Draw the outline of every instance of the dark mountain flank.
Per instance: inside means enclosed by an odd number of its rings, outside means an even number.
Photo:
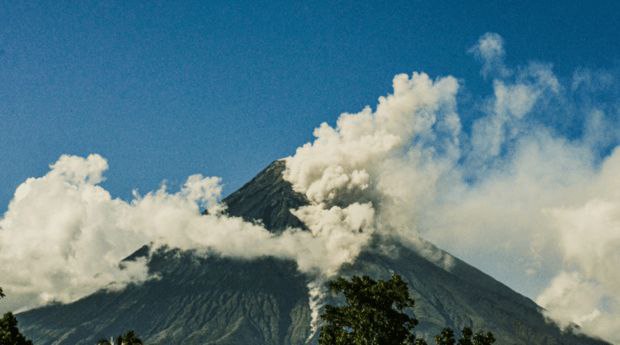
[[[200,257],[188,252],[160,249],[151,256],[148,268],[162,278],[114,292],[101,291],[66,305],[51,305],[21,313],[18,317],[23,333],[39,344],[93,344],[99,339],[133,328],[148,344],[182,344],[255,345],[304,344],[310,333],[310,311],[308,305],[307,277],[297,272],[294,262],[270,258],[249,261],[216,257]],[[498,344],[582,345],[608,344],[599,340],[562,332],[553,324],[547,323],[535,303],[457,258],[450,268],[446,269],[414,250],[395,244],[389,249],[368,248],[354,264],[343,268],[343,275],[366,274],[382,279],[396,271],[406,279],[416,300],[415,314],[421,320],[417,333],[429,336],[444,326],[482,328],[492,331],[498,339]],[[263,223],[268,229],[278,232],[289,226],[301,226],[300,221],[288,211],[306,203],[303,196],[292,191],[291,186],[281,178],[285,163],[277,160],[247,184],[224,200],[230,214]],[[140,248],[132,257],[148,254],[148,248]]]
[[[275,161],[250,181],[238,190],[227,197],[223,201],[228,207],[228,213],[233,216],[243,217],[247,220],[261,221],[266,228],[274,232],[280,232],[289,226],[298,227],[304,227],[303,223],[288,211],[291,209],[295,209],[306,204],[307,202],[304,195],[294,192],[289,184],[282,179],[282,174],[285,167],[285,161]]]

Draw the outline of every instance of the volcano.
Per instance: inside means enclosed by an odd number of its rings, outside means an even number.
[[[151,253],[146,245],[125,260],[149,256],[149,271],[159,277],[137,285],[130,285],[120,291],[102,290],[70,304],[53,304],[20,313],[18,317],[22,331],[37,344],[94,344],[99,340],[132,328],[148,344],[278,345],[303,344],[317,340],[310,327],[312,319],[308,295],[309,277],[297,271],[295,262],[269,257],[247,260],[198,255],[173,249],[161,248]],[[465,326],[492,331],[500,344],[589,345],[609,343],[577,334],[578,328],[562,331],[543,316],[541,307],[470,265],[426,242],[418,246],[406,246],[398,243],[369,246],[354,263],[340,269],[343,276],[364,274],[383,279],[395,272],[401,275],[409,285],[416,302],[415,315],[420,321],[415,333],[429,339],[446,326],[459,329]],[[279,232],[290,226],[303,227],[302,223],[288,210],[307,204],[305,197],[293,191],[289,183],[283,180],[284,161],[276,161],[241,188],[223,200],[230,215],[242,217],[249,221],[261,221],[269,231]],[[434,258],[424,253],[425,248],[442,254]],[[450,265],[443,264],[444,258],[450,258]]]

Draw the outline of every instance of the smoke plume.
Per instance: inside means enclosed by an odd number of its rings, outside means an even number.
[[[619,342],[620,276],[614,268],[619,264],[620,212],[618,184],[615,180],[620,153],[611,149],[618,143],[618,132],[611,121],[619,119],[618,102],[600,102],[600,84],[616,85],[614,76],[603,72],[577,71],[568,86],[562,85],[549,64],[534,62],[513,69],[505,65],[503,39],[498,34],[487,33],[469,51],[482,62],[482,75],[492,79],[493,95],[480,99],[476,108],[466,110],[480,115],[460,115],[457,109],[459,83],[452,77],[430,78],[427,74],[398,75],[394,78],[392,94],[380,98],[374,110],[368,107],[355,114],[343,113],[333,127],[325,123],[314,131],[315,140],[301,147],[288,159],[284,178],[309,199],[324,205],[346,205],[353,200],[370,201],[375,211],[376,235],[394,237],[420,251],[421,236],[462,257],[533,297],[547,309],[546,315],[565,326],[576,322],[584,332]],[[432,261],[437,252],[421,250]],[[466,116],[472,124],[463,130],[462,120]],[[615,86],[605,89],[609,93],[618,92]],[[565,131],[577,125],[581,130]]]
[[[9,308],[27,308],[54,301],[69,302],[103,288],[118,289],[131,282],[139,282],[149,279],[146,261],[142,259],[121,264],[121,260],[146,243],[152,243],[155,248],[165,246],[244,259],[271,256],[295,260],[300,270],[313,275],[332,275],[343,263],[353,261],[369,236],[373,221],[373,209],[367,204],[354,204],[345,209],[335,207],[323,209],[311,204],[295,212],[311,231],[290,229],[279,235],[275,235],[262,227],[222,213],[226,206],[219,203],[221,188],[219,179],[197,175],[190,176],[179,192],[169,193],[164,185],[158,190],[142,196],[136,193],[133,200],[129,202],[112,198],[108,192],[99,185],[107,168],[107,161],[99,155],[91,155],[86,158],[62,155],[45,176],[28,179],[18,187],[5,215],[0,221],[0,273]],[[201,215],[200,207],[207,207],[209,215]]]

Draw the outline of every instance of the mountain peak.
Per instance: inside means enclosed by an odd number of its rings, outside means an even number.
[[[292,187],[282,176],[286,165],[284,160],[275,160],[251,180],[235,192],[226,197],[223,201],[227,206],[228,215],[241,217],[248,221],[261,221],[266,228],[274,232],[280,232],[289,227],[305,228],[302,222],[289,211],[309,203],[302,194],[293,191]]]
[[[146,343],[155,345],[184,343],[188,345],[209,344],[231,345],[240,344],[287,345],[305,345],[310,334],[311,311],[308,304],[308,277],[298,272],[294,262],[266,256],[249,260],[212,255],[205,257],[178,250],[159,250],[149,257],[149,267],[160,276],[139,285],[131,284],[122,290],[103,290],[69,304],[51,305],[21,313],[18,317],[24,333],[40,345],[87,345],[106,335],[115,334],[125,329],[133,329],[143,336]],[[429,339],[447,325],[460,330],[463,326],[491,330],[501,344],[594,345],[609,345],[605,342],[564,331],[546,320],[535,303],[461,260],[455,259],[455,266],[449,270],[440,267],[424,253],[396,243],[387,250],[365,249],[354,263],[344,266],[341,275],[369,275],[376,278],[386,278],[396,271],[406,280],[416,301],[415,316],[421,320],[415,332]],[[303,227],[302,223],[289,211],[307,204],[306,197],[293,191],[290,184],[281,177],[286,163],[280,160],[272,163],[244,186],[224,199],[230,215],[261,222],[271,231],[280,232],[289,227]],[[143,247],[134,255],[145,255],[149,248]]]

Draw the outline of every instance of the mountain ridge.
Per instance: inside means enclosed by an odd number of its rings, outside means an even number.
[[[18,317],[23,332],[38,344],[93,344],[98,339],[128,329],[135,329],[148,344],[304,344],[310,333],[310,316],[307,285],[310,279],[297,271],[295,262],[267,257],[250,261],[213,256],[203,257],[176,250],[159,249],[150,256],[149,270],[162,278],[137,285],[131,285],[121,291],[100,291],[67,305],[51,305],[20,313]],[[387,251],[372,247],[362,252],[356,262],[344,266],[340,273],[345,276],[365,274],[382,279],[394,272],[401,274],[408,283],[416,302],[415,314],[421,321],[416,332],[428,338],[445,325],[458,329],[465,326],[490,330],[497,336],[498,344],[589,345],[609,344],[603,341],[562,331],[543,317],[539,305],[456,257],[450,271],[407,246],[396,243]],[[249,182],[223,200],[230,215],[261,222],[272,231],[277,232],[302,223],[288,210],[306,204],[303,195],[296,193],[282,177],[285,161],[280,160],[272,163]],[[143,247],[129,258],[144,252]]]

